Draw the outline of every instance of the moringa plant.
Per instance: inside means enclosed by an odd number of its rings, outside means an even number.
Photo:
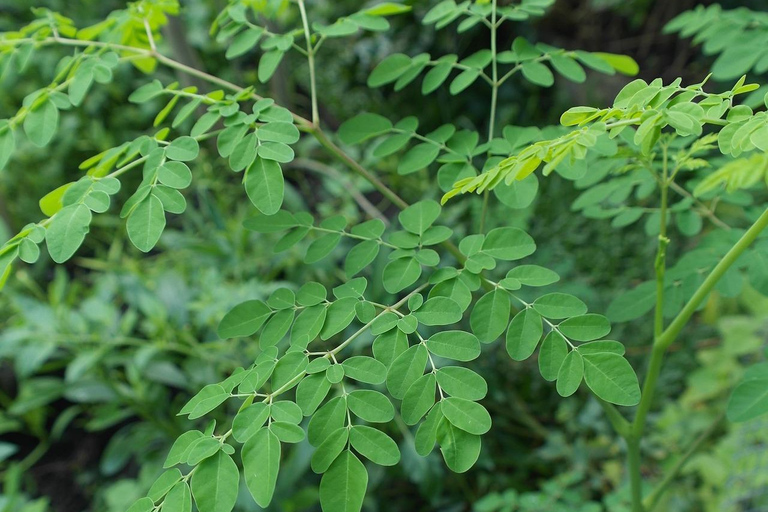
[[[45,219],[27,226],[0,249],[0,283],[8,279],[16,262],[35,263],[43,241],[53,262],[68,262],[82,245],[94,217],[118,202],[131,243],[144,253],[154,250],[166,225],[166,214],[183,214],[194,167],[203,154],[225,160],[232,172],[241,174],[246,196],[257,212],[243,224],[276,252],[302,248],[307,266],[329,258],[338,269],[339,283],[330,289],[316,280],[276,290],[265,300],[247,300],[223,314],[217,330],[220,339],[248,338],[260,348],[253,364],[201,389],[178,413],[196,421],[227,402],[237,409],[230,422],[187,431],[172,444],[161,475],[129,512],[190,511],[225,512],[233,510],[242,483],[261,508],[271,505],[284,451],[306,439],[314,448],[310,468],[321,476],[318,498],[325,512],[361,511],[368,484],[367,462],[384,466],[398,465],[401,453],[387,426],[397,416],[414,430],[416,451],[424,457],[438,448],[448,468],[461,474],[475,465],[493,418],[481,403],[489,389],[484,377],[461,364],[477,359],[489,344],[502,343],[514,362],[537,356],[541,375],[564,399],[581,390],[595,395],[616,433],[625,439],[632,512],[652,511],[691,455],[707,440],[695,439],[669,473],[644,492],[641,445],[666,353],[713,290],[736,294],[743,274],[766,290],[766,243],[757,240],[768,223],[768,212],[748,202],[743,213],[750,226],[730,225],[717,216],[718,202],[765,179],[768,117],[738,103],[738,96],[758,89],[743,77],[727,92],[706,92],[704,84],[635,80],[625,85],[609,107],[578,106],[563,113],[560,127],[540,129],[501,125],[497,117],[499,91],[514,79],[549,88],[557,75],[578,83],[586,81],[586,67],[597,73],[636,75],[637,64],[627,56],[557,48],[518,37],[504,48],[497,33],[503,24],[542,15],[553,0],[438,2],[422,16],[424,26],[488,32],[489,47],[469,55],[390,54],[369,74],[369,87],[409,88],[419,78],[425,96],[443,87],[455,96],[477,81],[489,89],[488,125],[477,131],[449,124],[422,131],[415,116],[398,120],[363,112],[329,133],[320,115],[320,96],[315,75],[327,40],[389,29],[388,17],[410,13],[409,5],[379,2],[328,24],[313,20],[304,0],[253,2],[232,0],[216,18],[212,30],[229,60],[258,52],[257,81],[267,83],[283,61],[297,54],[307,60],[308,112],[293,112],[258,94],[259,85],[240,86],[168,57],[160,29],[180,10],[176,0],[140,0],[95,25],[78,29],[72,19],[38,8],[34,22],[0,38],[0,64],[6,72],[21,73],[29,59],[47,47],[67,47],[48,86],[28,95],[16,114],[0,123],[0,167],[12,170],[14,149],[26,142],[43,149],[55,139],[61,112],[83,105],[93,87],[111,82],[116,68],[126,63],[149,75],[162,65],[207,83],[211,90],[152,80],[131,93],[129,101],[157,113],[151,131],[83,161],[83,178],[60,186],[39,201]],[[585,190],[572,208],[619,229],[645,218],[645,232],[656,239],[656,260],[648,266],[655,276],[612,302],[607,315],[620,323],[652,314],[653,340],[642,390],[621,342],[610,339],[610,318],[590,311],[581,299],[557,289],[559,274],[535,263],[536,242],[524,231],[489,216],[491,194],[509,208],[527,208],[538,191],[538,173],[547,178],[554,173]],[[302,135],[315,140],[330,157],[370,183],[398,211],[396,228],[377,215],[353,225],[342,215],[321,218],[310,212],[284,209],[285,180],[282,167],[292,161]],[[741,422],[768,411],[765,365],[749,370],[728,404],[728,417]],[[377,170],[379,162],[394,161],[398,176],[421,172],[436,178],[427,196],[408,204]],[[479,202],[480,226],[475,233],[456,233],[443,211],[448,203]],[[696,237],[699,245],[670,267],[666,255],[679,236]],[[278,34],[269,19],[276,13],[290,12],[296,28]],[[124,190],[128,174],[140,174],[136,189]]]

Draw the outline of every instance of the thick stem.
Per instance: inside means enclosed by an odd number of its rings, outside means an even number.
[[[632,507],[632,512],[645,512],[643,507],[642,496],[642,476],[640,470],[641,459],[640,454],[640,439],[635,437],[630,437],[626,438],[627,448],[627,460],[629,469]]]
[[[669,347],[673,343],[692,316],[722,277],[768,225],[768,210],[766,210],[744,234],[713,269],[680,312],[664,331],[654,341],[651,357],[644,383],[642,395],[632,427],[631,435],[627,439],[629,451],[628,458],[633,497],[633,512],[644,512],[642,501],[638,503],[636,499],[641,493],[641,485],[639,446],[639,441],[643,435],[649,411],[653,400],[665,353]]]
[[[304,0],[298,0],[298,5],[300,10],[307,49],[307,55],[310,79],[310,87],[312,124],[319,127],[319,115],[317,95],[314,57],[315,49],[312,44],[308,20]]]

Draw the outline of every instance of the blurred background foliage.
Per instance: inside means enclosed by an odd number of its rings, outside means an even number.
[[[195,164],[195,187],[187,194],[188,214],[174,218],[156,251],[145,257],[130,245],[117,215],[99,215],[84,248],[67,265],[56,268],[49,260],[19,269],[0,297],[0,467],[2,512],[82,511],[120,512],[147,491],[173,439],[192,425],[174,415],[192,394],[255,358],[256,344],[218,341],[214,328],[225,310],[248,298],[266,298],[277,286],[296,286],[310,279],[332,283],[340,277],[333,264],[304,266],[300,249],[273,256],[269,240],[245,231],[240,224],[252,212],[235,177],[208,147],[207,156]],[[366,505],[367,511],[625,511],[621,442],[613,435],[595,399],[583,393],[564,401],[537,374],[535,359],[519,365],[491,353],[474,364],[492,389],[486,404],[495,419],[478,465],[464,476],[449,473],[435,454],[425,459],[415,454],[411,432],[396,422],[404,461],[395,468],[374,468]],[[721,412],[743,364],[763,357],[768,300],[747,284],[732,294],[713,294],[701,317],[668,360],[646,450],[662,467]],[[417,21],[429,7],[429,2],[415,1],[413,13],[392,19],[392,31],[327,42],[319,60],[322,122],[333,128],[362,110],[400,118],[416,114],[427,131],[447,122],[482,130],[487,114],[487,89],[479,82],[457,98],[444,91],[423,99],[417,88],[369,90],[364,83],[374,65],[390,53],[468,54],[487,45],[485,30],[471,30],[458,39],[453,31],[425,29]],[[538,197],[527,209],[513,210],[491,200],[490,223],[524,226],[538,242],[537,262],[559,271],[568,290],[583,297],[592,310],[604,311],[618,293],[650,277],[655,241],[643,231],[572,213],[571,206],[580,193],[570,182],[555,176],[541,180]],[[565,48],[628,54],[640,63],[640,78],[700,82],[714,61],[688,40],[661,31],[673,17],[704,2],[693,0],[558,0],[543,19],[504,25],[499,45],[506,48],[517,35]],[[121,66],[113,83],[95,88],[81,108],[64,113],[60,138],[43,153],[27,145],[18,150],[10,168],[0,175],[0,242],[41,216],[37,200],[52,189],[81,175],[77,165],[93,154],[142,134],[154,113],[126,102],[127,95],[146,80],[135,69]],[[768,429],[759,421],[736,426],[721,423],[708,449],[694,459],[661,508],[678,511],[767,510]],[[288,209],[306,208],[324,215],[341,213],[356,221],[366,200],[392,218],[397,212],[363,181],[324,159],[313,141],[303,140],[298,159],[286,171]],[[556,124],[561,112],[574,104],[606,105],[628,79],[594,74],[582,86],[558,79],[553,88],[541,89],[515,78],[500,91],[499,125],[544,126]],[[165,28],[166,42],[176,59],[241,84],[256,83],[256,57],[231,63],[222,58],[225,48],[207,35],[211,21],[225,4],[224,0],[184,0],[182,16]],[[308,469],[311,448],[303,443],[289,454],[271,510],[317,511],[317,479]],[[38,52],[23,74],[5,73],[1,77],[0,118],[13,114],[27,94],[46,83],[64,50],[51,48]],[[306,65],[295,56],[281,65],[266,94],[299,113],[308,111]],[[35,4],[66,14],[82,27],[98,22],[125,4],[117,0],[35,0]],[[436,185],[425,172],[399,177],[394,158],[376,167],[407,200],[417,200]],[[627,344],[633,365],[641,372],[652,329],[642,320],[617,326],[614,335]],[[455,201],[444,213],[457,232],[474,229],[479,221],[480,200]],[[13,30],[30,20],[30,0],[4,0],[0,5],[0,31]],[[360,8],[360,0],[318,0],[309,3],[314,18],[331,20]],[[276,27],[293,24],[294,10],[278,10],[270,21]],[[763,1],[724,0],[723,9],[766,7]],[[192,79],[159,69],[162,82]],[[742,217],[739,204],[721,210],[721,216]],[[680,256],[693,241],[681,240],[672,256]]]

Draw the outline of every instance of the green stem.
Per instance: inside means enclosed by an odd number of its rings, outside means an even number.
[[[298,4],[301,14],[302,22],[307,48],[307,57],[309,69],[310,81],[311,106],[312,124],[318,127],[319,123],[319,115],[317,95],[314,58],[315,50],[312,45],[311,36],[304,0],[298,0]]]
[[[492,89],[488,138],[489,142],[492,140],[495,132],[495,123],[497,104],[499,83],[498,76],[497,51],[497,26],[496,22],[497,14],[497,0],[492,0],[491,23],[490,29],[491,35],[490,45],[491,49],[492,77]]]
[[[642,501],[636,501],[640,491],[641,476],[640,471],[639,440],[643,435],[649,411],[655,392],[662,365],[665,352],[675,340],[695,312],[723,276],[768,225],[768,209],[761,215],[713,269],[673,321],[669,325],[654,341],[649,365],[644,383],[642,395],[632,427],[631,435],[627,437],[628,449],[628,458],[633,495],[633,512],[645,512]]]
[[[631,436],[626,438],[627,450],[627,461],[629,469],[632,507],[632,512],[644,512],[642,497],[642,476],[640,470],[641,459],[640,454],[640,439]]]

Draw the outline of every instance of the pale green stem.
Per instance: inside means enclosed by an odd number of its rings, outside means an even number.
[[[312,124],[318,127],[319,123],[319,114],[317,94],[314,57],[315,51],[312,44],[310,30],[304,0],[297,0],[301,15],[303,28],[307,47],[306,51],[309,69],[310,81],[311,106]]]

